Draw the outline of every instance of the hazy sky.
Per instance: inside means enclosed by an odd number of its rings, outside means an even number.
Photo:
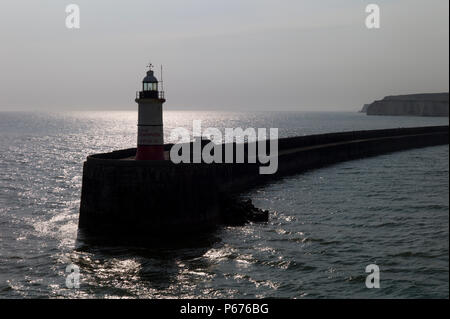
[[[449,0],[393,0],[389,1],[333,0],[194,0],[128,1],[96,0],[0,0],[0,110],[47,109],[137,109],[134,97],[150,61],[157,66],[163,63],[167,109],[276,110],[357,110],[364,104],[387,95],[413,93],[449,91]],[[381,28],[377,30],[365,28],[365,6],[374,2],[381,7]],[[71,3],[78,4],[81,10],[81,28],[68,30],[65,25],[65,6]]]

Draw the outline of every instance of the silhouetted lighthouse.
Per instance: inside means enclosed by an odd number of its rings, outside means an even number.
[[[164,142],[163,127],[162,106],[165,101],[164,95],[164,91],[159,91],[157,78],[154,75],[152,68],[153,67],[150,63],[146,76],[142,82],[142,90],[138,92],[135,100],[138,104],[138,125],[137,148],[136,160],[164,160]]]

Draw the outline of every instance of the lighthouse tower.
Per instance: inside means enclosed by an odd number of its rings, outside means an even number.
[[[135,101],[138,103],[138,127],[136,160],[164,160],[164,142],[163,127],[162,106],[165,101],[164,95],[164,91],[159,91],[158,86],[158,81],[152,69],[153,66],[150,64],[146,76],[142,82],[142,90],[137,92]]]

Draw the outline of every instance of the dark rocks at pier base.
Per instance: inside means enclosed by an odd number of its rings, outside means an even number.
[[[220,203],[220,211],[222,219],[222,224],[230,226],[240,226],[250,222],[267,222],[269,218],[269,211],[260,209],[254,206],[250,199],[244,200],[236,196],[225,195],[221,198]]]
[[[430,116],[449,117],[449,93],[431,93],[429,94],[418,94],[406,95],[388,96],[363,107],[362,112],[366,112],[367,115],[396,115],[419,116]]]

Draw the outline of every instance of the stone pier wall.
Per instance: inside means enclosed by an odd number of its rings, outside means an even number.
[[[136,148],[89,156],[84,164],[80,210],[79,227],[91,234],[107,234],[111,236],[132,235],[144,236],[165,233],[198,232],[218,225],[221,219],[219,207],[221,195],[245,191],[260,183],[264,183],[283,176],[348,160],[414,148],[437,145],[448,144],[448,125],[437,127],[425,127],[334,133],[279,139],[278,173],[271,175],[259,175],[259,164],[174,164],[170,161],[136,161],[132,158],[136,153]],[[165,145],[166,150],[170,150],[171,145]]]

